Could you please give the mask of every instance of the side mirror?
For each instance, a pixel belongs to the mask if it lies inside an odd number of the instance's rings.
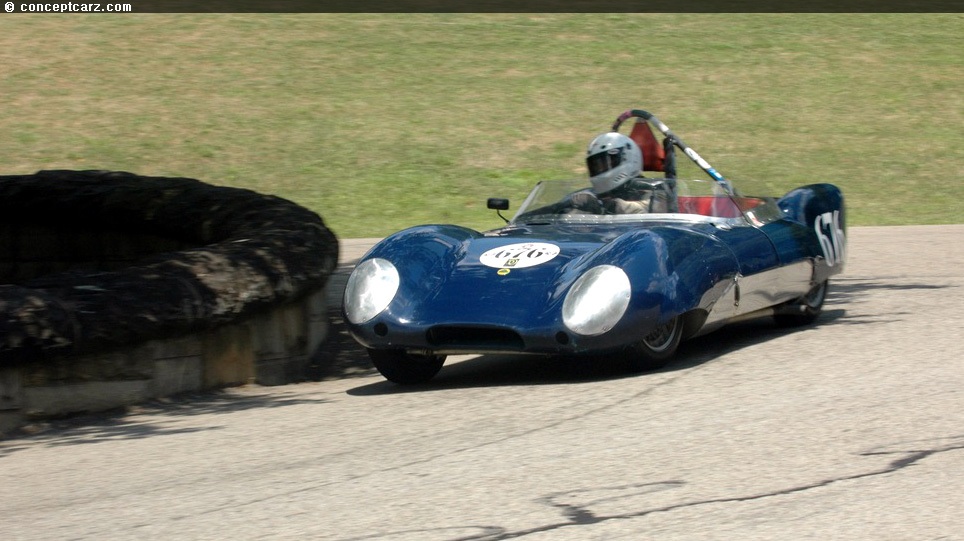
[[[502,198],[489,198],[487,201],[487,208],[489,209],[496,210],[499,217],[503,219],[507,223],[510,221],[502,215],[500,211],[509,209],[509,200]]]
[[[489,198],[487,201],[487,208],[494,210],[509,210],[509,200],[501,198]]]

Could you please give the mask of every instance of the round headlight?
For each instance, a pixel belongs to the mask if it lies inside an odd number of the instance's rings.
[[[631,285],[628,277],[622,269],[609,265],[602,265],[590,269],[574,282],[564,301],[562,311],[563,321],[567,328],[578,334],[589,336],[602,334],[612,329],[623,315],[628,306],[631,295]]]
[[[360,324],[370,320],[385,309],[390,304],[398,290],[400,281],[398,272],[394,265],[386,259],[375,258],[364,261],[355,268],[347,282],[344,299],[346,317],[354,324]]]

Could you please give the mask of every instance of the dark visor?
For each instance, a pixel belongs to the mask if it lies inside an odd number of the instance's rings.
[[[621,149],[616,153],[602,152],[586,157],[587,165],[591,177],[604,173],[618,166],[623,160],[623,150]]]

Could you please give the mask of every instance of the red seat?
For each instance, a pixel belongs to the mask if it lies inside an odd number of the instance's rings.
[[[659,143],[652,130],[647,122],[636,122],[630,132],[629,136],[640,148],[643,154],[644,162],[643,171],[664,171],[666,153],[662,144]]]

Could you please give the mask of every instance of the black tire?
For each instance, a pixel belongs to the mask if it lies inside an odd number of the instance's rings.
[[[654,370],[663,367],[671,361],[675,354],[681,341],[684,329],[684,324],[682,316],[677,316],[665,324],[653,330],[633,346],[631,351],[633,368],[640,371]]]
[[[813,323],[820,315],[827,295],[828,287],[828,281],[824,281],[813,288],[804,296],[781,307],[773,317],[777,324],[784,327],[801,326]]]
[[[379,350],[369,349],[368,353],[377,370],[388,380],[395,383],[405,385],[423,383],[432,379],[441,369],[446,359],[445,355],[422,355],[410,354],[400,350]]]

